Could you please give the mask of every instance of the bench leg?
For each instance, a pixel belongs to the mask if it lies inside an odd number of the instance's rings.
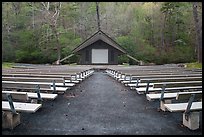
[[[199,128],[199,112],[190,112],[190,113],[187,120],[186,120],[184,112],[183,115],[183,125],[187,127],[192,130],[195,130]]]
[[[13,112],[7,111],[2,111],[2,128],[9,129],[13,129],[18,125],[20,124],[20,114],[19,113],[15,114],[11,113]]]
[[[163,105],[166,104],[171,104],[172,102],[172,100],[163,100],[165,101],[160,101],[160,108],[162,111],[166,111],[167,110],[165,106]]]

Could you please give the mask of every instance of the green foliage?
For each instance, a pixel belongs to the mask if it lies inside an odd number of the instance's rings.
[[[122,2],[112,3],[100,2],[99,4],[101,27],[104,32],[115,38],[118,43],[127,51],[127,53],[135,58],[144,62],[150,62],[158,64],[171,63],[178,63],[195,62],[197,58],[195,50],[197,41],[196,40],[192,10],[192,3],[188,2],[136,2]],[[49,22],[45,20],[47,16],[42,3],[37,2],[33,3],[29,2],[2,2],[2,60],[10,62],[39,63],[51,63],[57,60],[57,47],[60,47],[61,55],[61,59],[71,54],[72,50],[87,38],[97,31],[96,12],[96,2],[85,3],[71,2],[63,3],[55,26],[59,37],[59,45],[52,27]],[[119,63],[125,63],[134,64],[135,62],[124,55],[119,57]],[[79,57],[76,55],[63,62],[70,64],[78,61]],[[50,15],[54,12],[58,2],[50,3]],[[201,17],[202,13],[202,7],[198,9]]]
[[[3,62],[2,64],[2,68],[12,68],[14,65],[14,63],[8,62]]]
[[[129,59],[126,55],[122,55],[118,57],[118,63],[121,64],[125,63],[129,63]]]
[[[186,63],[187,67],[187,68],[194,69],[199,68],[197,69],[202,69],[202,63],[194,62],[190,63]]]
[[[149,45],[145,44],[142,46],[138,46],[140,45],[135,44],[131,38],[127,36],[122,36],[117,38],[117,42],[127,51],[130,55],[139,60],[142,60],[146,62],[152,62],[154,61],[156,49],[153,47]],[[122,56],[123,57],[119,58],[119,62],[121,62],[120,59],[123,61],[124,61],[124,57]],[[130,63],[133,64],[133,62]]]

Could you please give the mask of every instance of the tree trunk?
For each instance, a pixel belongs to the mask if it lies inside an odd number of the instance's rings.
[[[199,22],[198,13],[197,6],[198,8],[198,3],[197,2],[193,2],[193,6],[192,4],[193,8],[193,14],[195,25],[196,32],[197,42],[197,61],[200,63],[202,63],[202,34],[199,27]]]
[[[57,59],[56,64],[59,65],[60,64],[61,54],[61,49],[59,41],[59,35],[58,34],[55,26],[52,26],[52,29],[55,34],[56,40],[57,47],[56,45],[57,49]]]
[[[97,1],[96,3],[96,8],[97,14],[97,18],[98,30],[100,30],[100,23],[99,10],[99,6]]]

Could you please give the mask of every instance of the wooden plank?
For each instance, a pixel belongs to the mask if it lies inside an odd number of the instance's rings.
[[[56,91],[66,92],[69,88],[65,87],[56,87]],[[51,89],[52,90],[54,90],[52,86]]]
[[[161,95],[162,94],[158,93],[156,94],[146,94],[146,96],[147,100],[151,101],[152,100],[160,99]],[[165,92],[164,97],[165,99],[169,98],[168,99],[172,98],[176,98],[177,94],[178,93],[166,93]]]
[[[126,84],[133,83],[137,83],[137,80],[125,80],[120,83]],[[141,82],[140,79],[139,82]]]
[[[50,78],[63,78],[63,77],[67,78],[71,78],[71,75],[53,75],[39,74],[2,74],[2,76],[13,77],[35,77]]]
[[[202,77],[166,77],[168,78],[164,77],[166,78],[162,77],[164,78],[154,78],[140,79],[141,84],[142,83],[145,83],[149,81],[150,82],[171,82],[176,81],[174,82],[183,81],[191,81],[202,80]]]
[[[29,99],[28,94],[25,92],[18,93],[16,94],[12,92],[6,92],[2,91],[2,100],[7,100],[7,98],[6,94],[9,93],[11,94],[13,100],[17,100],[28,101]]]
[[[2,81],[2,88],[6,88],[17,87],[21,88],[22,87],[35,88],[36,90],[36,86],[39,85],[41,89],[42,88],[46,88],[49,89],[51,85],[51,81],[50,83],[46,82],[22,82],[8,81]]]
[[[182,90],[190,90],[191,89],[202,90],[202,86],[188,86],[184,87],[177,87],[165,88],[165,92],[172,92]],[[162,90],[162,88],[157,88],[149,87],[148,91],[151,92],[161,92]],[[145,88],[143,87],[139,87],[141,88],[136,88],[136,90],[139,94],[144,93],[145,93],[146,89],[146,86]]]
[[[63,82],[63,78],[48,78],[34,77],[2,77],[2,81],[11,81],[26,82],[32,82],[30,81],[35,82],[53,82],[55,79],[55,82],[60,82],[58,83],[62,82],[61,83]]]
[[[73,83],[71,82],[75,83],[79,83],[81,81],[75,80],[65,80],[65,83]]]
[[[12,89],[17,90],[29,91],[34,92],[36,89],[36,87],[31,88],[33,87],[25,87],[19,86],[21,87],[17,86],[19,87],[13,86],[15,87],[1,87],[5,90],[14,90]],[[63,88],[56,87],[56,92],[64,92],[68,90],[69,89],[71,88],[68,87],[64,87],[66,88],[61,87]],[[53,88],[52,87],[50,88],[40,88],[41,93],[44,92],[53,92]]]
[[[43,85],[47,85],[47,87],[51,86],[54,84],[51,82],[26,82],[12,81],[2,81],[2,84],[16,84],[31,85],[41,85],[39,86]],[[75,84],[76,83],[65,83],[65,87],[73,87]],[[63,83],[55,83],[56,86],[63,86]]]
[[[198,94],[202,94],[202,91],[194,91],[190,92],[183,92],[169,93],[164,93],[164,97],[162,98],[167,99],[173,99],[173,98],[177,99],[177,96],[180,95],[187,96],[191,96],[193,93]],[[152,100],[160,99],[161,95],[161,93],[156,93],[154,94],[146,94],[146,96],[147,100],[151,101]]]
[[[38,85],[50,85],[53,83],[51,82],[28,82],[14,81],[2,81],[2,83],[16,84],[25,84]]]
[[[13,102],[15,110],[18,112],[22,112],[33,113],[37,111],[38,109],[42,107],[42,104],[37,104],[27,103],[17,102]],[[10,109],[11,111],[10,106],[8,101],[2,101],[2,110],[6,110],[10,111]]]
[[[147,83],[138,83],[138,87],[146,87],[147,85]],[[129,83],[131,84],[126,84],[131,87],[136,87],[136,83]],[[153,87],[153,83],[150,83],[149,86],[152,87]]]
[[[50,99],[54,100],[58,95],[59,94],[54,94],[44,93],[40,93],[41,98],[44,99]],[[28,92],[27,93],[30,98],[38,98],[36,93],[32,93]]]
[[[75,86],[75,83],[65,83],[65,85],[62,83],[55,83],[55,86],[58,87],[71,87]],[[53,86],[53,83],[49,84],[52,86]]]
[[[164,104],[164,105],[167,109],[168,110],[171,112],[182,112],[186,110],[188,103],[174,103],[172,104]],[[193,102],[190,110],[193,111],[203,110],[202,109],[202,102]]]
[[[194,94],[195,94],[194,100],[198,100],[202,99],[202,91],[197,91],[199,92],[188,92],[190,93],[186,92],[188,93],[183,93],[181,92],[177,94],[176,99],[177,100],[189,100],[189,99],[193,93]]]
[[[10,91],[2,91],[2,95],[3,94],[9,93],[14,95],[17,94],[27,94],[29,98],[38,98],[37,93],[28,92],[24,92]],[[54,94],[44,93],[40,93],[42,99],[50,99],[54,100],[58,95],[59,94]]]
[[[179,87],[188,85],[189,86],[201,86],[202,85],[202,81],[181,81],[177,82],[167,82],[153,83],[154,87],[157,88],[164,86],[162,85],[165,84],[166,84],[166,87]]]
[[[175,77],[202,77],[202,74],[179,74],[177,75],[148,75],[134,76],[133,74],[132,78],[135,79],[140,78],[138,79],[147,78],[160,78]]]

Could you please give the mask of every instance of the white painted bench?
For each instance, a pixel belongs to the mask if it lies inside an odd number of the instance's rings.
[[[186,110],[188,103],[174,103],[172,104],[164,104],[164,105],[167,109],[168,111],[173,112],[182,112]],[[193,102],[191,107],[191,111],[202,110],[202,102]]]
[[[156,82],[169,82],[178,81],[176,82],[181,81],[198,81],[202,80],[202,77],[164,77],[160,78],[146,78],[140,79],[140,82],[143,83],[147,83],[149,80],[151,83]]]
[[[185,112],[188,105],[188,103],[178,103],[168,104],[164,104],[165,107],[168,111],[173,112],[184,112],[183,115],[183,125],[187,127],[192,130],[195,130],[199,128],[199,111],[202,111],[202,102],[192,102],[192,105],[190,109],[191,112],[190,112],[187,117]]]
[[[36,85],[39,85],[40,86],[40,90],[42,91],[46,91],[50,92],[48,91],[55,92],[53,91],[60,92],[66,92],[71,87],[75,85],[74,83],[65,83],[65,86],[61,86],[64,84],[62,83],[55,83],[55,88],[52,87],[53,83],[49,82],[24,82],[8,81],[2,81],[2,88],[7,89],[21,89],[34,90],[36,89]],[[17,85],[19,86],[16,86]]]
[[[202,77],[202,74],[175,74],[171,75],[148,75],[134,76],[133,74],[132,79],[137,79],[140,78],[138,79],[151,78],[169,78],[173,77],[171,78],[176,77]]]
[[[32,98],[37,99],[38,97],[37,93],[28,92],[24,92],[10,91],[2,91],[2,97],[5,98],[6,98],[6,94],[9,93],[13,96],[12,97],[16,98],[20,100],[21,99],[25,100],[27,98],[17,97],[22,94],[27,94],[28,98]],[[41,98],[43,99],[47,99],[54,100],[58,95],[59,94],[54,94],[44,93],[40,93]]]
[[[190,92],[182,92],[168,93],[164,93],[164,97],[162,98],[167,99],[177,99],[175,98],[179,95],[177,94],[182,95],[189,95],[195,93],[195,94],[198,93],[202,93],[202,91],[194,91]],[[161,98],[161,93],[156,93],[154,94],[146,94],[146,98],[148,101],[157,100]]]
[[[157,88],[162,87],[165,83],[166,86],[164,87],[179,87],[188,85],[189,86],[201,86],[202,85],[202,81],[181,81],[177,82],[179,81],[175,81],[173,82],[165,82],[151,83],[155,86],[152,87]]]
[[[46,85],[51,86],[54,84],[51,82],[25,82],[11,81],[2,81],[2,84],[18,84],[33,85]],[[76,83],[65,83],[65,87],[73,87],[75,84]],[[55,83],[56,86],[63,86],[64,83]]]
[[[202,86],[187,86],[183,87],[177,87],[165,88],[165,92],[175,92],[173,91],[177,92],[183,90],[202,90]],[[150,87],[149,86],[148,91],[147,93],[151,93],[160,92],[162,91],[162,88],[156,88]],[[146,89],[148,88],[144,87],[146,88],[142,87],[139,87],[141,88],[136,88],[136,92],[139,94],[143,94],[146,93]]]
[[[185,103],[181,102],[169,104],[163,104],[164,108],[171,112],[183,112],[183,125],[187,127],[192,130],[195,130],[199,128],[199,112],[202,111],[202,94],[195,94],[195,93],[190,96],[190,98],[187,94],[187,96],[184,94],[177,94],[176,100],[177,99],[178,101],[189,98],[188,99],[188,103],[184,102]]]
[[[22,112],[33,113],[37,111],[38,109],[42,107],[42,104],[25,103],[21,102],[13,102],[15,110],[18,112]],[[11,111],[11,109],[8,101],[2,101],[2,110]]]
[[[195,94],[196,96],[196,98],[201,98],[202,94],[202,91],[193,91],[191,92],[183,92],[169,93],[161,92],[163,93],[151,94],[146,94],[146,97],[148,101],[156,100],[159,99],[160,101],[160,109],[164,111],[166,111],[166,107],[165,109],[164,104],[168,104],[172,103],[173,98],[175,100],[187,100],[192,96],[190,95]]]
[[[20,113],[18,112],[34,113],[42,107],[42,104],[25,103],[21,102],[15,102],[8,100],[10,101],[2,101],[2,128],[6,128],[13,129],[18,125],[20,124]]]

